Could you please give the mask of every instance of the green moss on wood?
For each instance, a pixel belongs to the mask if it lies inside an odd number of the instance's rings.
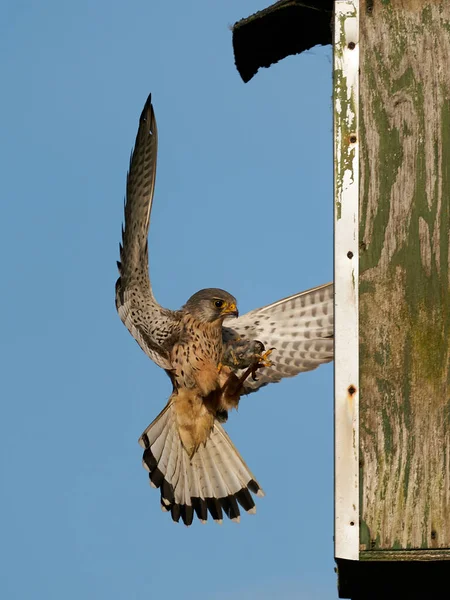
[[[384,234],[387,226],[390,210],[391,190],[396,178],[398,169],[403,159],[402,145],[400,141],[400,134],[397,128],[392,128],[389,121],[384,102],[380,94],[376,92],[377,86],[377,81],[372,65],[367,65],[365,74],[368,84],[372,86],[374,91],[372,105],[380,139],[379,150],[377,160],[377,168],[381,174],[379,185],[379,191],[378,198],[379,206],[373,227],[377,234],[365,250],[360,255],[360,270],[363,271],[377,265],[380,259],[384,241]],[[363,198],[362,209],[360,220],[360,231],[364,231],[366,226],[368,206],[366,200],[369,196],[365,194]],[[367,171],[365,185],[369,186],[369,179],[372,175],[373,170],[367,162],[369,158],[365,158]]]
[[[450,53],[450,4],[440,1],[414,10],[401,3],[382,2],[377,8],[377,19],[366,17],[362,23],[361,105],[360,272],[360,438],[362,459],[361,496],[363,532],[360,542],[373,550],[371,558],[390,556],[377,550],[412,549],[450,546],[450,510],[447,456],[450,443],[450,306],[449,271],[450,187],[450,65],[446,64]]]

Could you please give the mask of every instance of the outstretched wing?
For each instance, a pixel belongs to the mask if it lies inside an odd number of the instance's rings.
[[[245,393],[250,393],[269,383],[278,382],[285,377],[292,377],[301,372],[312,370],[333,359],[333,284],[329,283],[304,292],[299,293],[264,307],[250,311],[232,322],[225,321],[224,332],[224,340],[225,348],[237,340],[259,340],[265,345],[266,349],[275,348],[270,356],[273,366],[258,370],[256,382],[250,376],[246,381],[244,387]]]
[[[134,148],[131,157],[127,181],[125,207],[125,223],[122,229],[122,243],[120,247],[120,261],[118,267],[120,276],[116,284],[116,307],[121,319],[146,354],[161,367],[166,369],[170,369],[169,351],[179,332],[179,322],[178,313],[165,309],[158,304],[153,296],[148,271],[148,232],[155,185],[157,154],[157,126],[150,95],[142,111]]]

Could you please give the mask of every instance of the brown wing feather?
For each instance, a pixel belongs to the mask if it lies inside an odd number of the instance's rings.
[[[151,211],[155,187],[158,138],[156,120],[150,94],[141,114],[134,149],[131,156],[127,182],[125,208],[125,222],[122,232],[122,243],[120,247],[119,278],[116,284],[116,305],[120,318],[146,354],[161,367],[167,369],[171,367],[168,352],[179,332],[179,314],[162,307],[156,302],[152,292],[148,269],[148,235]]]

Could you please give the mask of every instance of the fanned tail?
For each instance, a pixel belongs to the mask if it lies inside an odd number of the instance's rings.
[[[191,525],[195,514],[202,523],[208,519],[208,512],[216,522],[222,523],[224,512],[231,520],[239,522],[240,516],[240,507],[252,515],[257,511],[251,492],[261,497],[264,493],[221,425],[215,421],[210,435],[206,442],[201,444],[191,458],[183,445],[179,434],[173,400],[165,408],[143,433],[138,442],[144,448],[143,465],[148,471],[151,485],[161,490],[161,506],[164,511],[170,511],[173,520],[178,522],[181,518],[185,525]]]

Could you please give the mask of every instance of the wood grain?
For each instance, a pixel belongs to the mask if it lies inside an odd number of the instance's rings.
[[[360,385],[361,511],[361,550],[429,549],[450,547],[450,242],[450,2],[423,0],[362,0],[361,17],[360,131]]]

